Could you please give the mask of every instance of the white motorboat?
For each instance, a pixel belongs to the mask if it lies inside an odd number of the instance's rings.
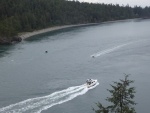
[[[97,80],[91,79],[87,79],[86,84],[88,89],[89,88],[95,86],[97,84]]]

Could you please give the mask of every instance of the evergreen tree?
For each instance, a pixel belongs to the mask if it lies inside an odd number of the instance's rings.
[[[112,89],[111,90],[107,90],[110,92],[111,96],[112,97],[107,97],[106,101],[110,102],[113,104],[107,107],[103,107],[101,103],[97,103],[96,105],[98,106],[99,110],[92,109],[96,112],[94,113],[110,113],[108,112],[117,113],[136,113],[134,107],[131,106],[136,104],[133,100],[135,92],[135,87],[129,87],[131,83],[135,82],[133,81],[128,79],[128,75],[125,75],[125,79],[123,81],[121,78],[120,82],[114,82],[114,85],[111,85]]]

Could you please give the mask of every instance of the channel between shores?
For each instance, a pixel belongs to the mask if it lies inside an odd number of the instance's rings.
[[[142,18],[138,18],[134,19],[130,19],[120,20],[109,21],[97,23],[92,23],[82,24],[70,25],[56,26],[43,29],[39,30],[36,30],[32,32],[27,32],[19,33],[18,36],[23,40],[24,40],[31,37],[39,34],[43,34],[44,33],[53,31],[67,28],[76,27],[85,26],[96,25],[110,23],[118,22],[133,21],[139,20]]]

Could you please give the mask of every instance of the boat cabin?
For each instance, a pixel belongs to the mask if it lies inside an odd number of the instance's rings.
[[[86,83],[89,85],[92,83],[93,83],[92,79],[87,79]]]

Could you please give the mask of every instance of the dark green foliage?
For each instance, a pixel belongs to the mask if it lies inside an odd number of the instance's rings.
[[[96,105],[98,106],[99,110],[95,110],[94,109],[95,113],[110,113],[108,112],[117,113],[136,113],[134,107],[131,106],[136,104],[133,100],[135,92],[135,88],[133,87],[129,87],[131,83],[135,82],[133,81],[128,79],[128,75],[126,75],[124,80],[120,80],[120,82],[114,82],[114,85],[111,85],[112,89],[113,90],[107,90],[110,92],[111,96],[112,97],[107,97],[106,101],[110,102],[111,103],[113,104],[107,107],[103,107],[101,103],[97,103]]]
[[[81,3],[77,1],[56,0],[0,0],[0,38],[3,37],[8,37],[6,38],[16,35],[20,32],[32,31],[38,29],[59,25],[74,24],[84,23],[88,23],[101,22],[111,20],[126,19],[138,17],[149,17],[150,15],[150,7],[145,7],[144,9],[140,7],[138,7],[132,8],[127,5],[128,6],[123,6],[108,4],[110,5],[102,4]]]
[[[94,108],[92,109],[96,112],[94,113],[109,113],[109,111],[108,107],[104,107],[101,103],[96,103],[96,104],[99,109],[100,110],[95,110]]]

